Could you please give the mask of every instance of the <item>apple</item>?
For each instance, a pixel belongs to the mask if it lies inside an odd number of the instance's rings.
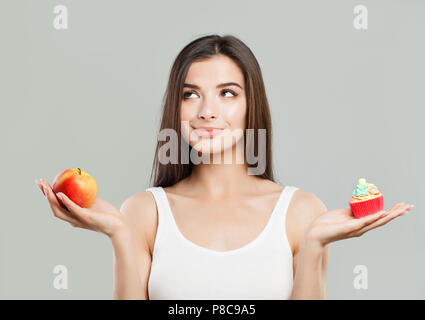
[[[97,196],[98,188],[96,181],[91,175],[84,171],[79,168],[70,168],[63,171],[56,176],[54,180],[52,188],[55,194],[61,192],[65,194],[70,199],[81,207],[87,208],[91,206]]]

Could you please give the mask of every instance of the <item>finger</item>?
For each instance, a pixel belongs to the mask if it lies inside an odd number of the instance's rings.
[[[89,227],[78,220],[69,216],[70,215],[65,214],[61,212],[58,213],[57,217],[69,223],[71,226],[76,227],[87,229],[89,229]]]
[[[48,197],[48,191],[52,191],[52,187],[50,185],[46,180],[42,179],[40,179],[37,184],[40,188],[43,193],[48,200],[56,200],[57,203],[57,201],[56,197]]]
[[[396,210],[387,215],[383,218],[357,231],[358,235],[361,235],[371,230],[381,226],[384,225],[392,220],[405,214],[412,209],[412,205],[408,205],[404,204],[406,205],[398,206]]]
[[[53,192],[51,187],[50,186],[47,182],[41,181],[43,182],[40,182],[43,194],[45,195],[52,209],[52,210],[56,210],[56,208],[61,208],[66,209],[66,208],[61,206]]]
[[[411,208],[411,206],[409,205],[401,204],[403,205],[398,205],[396,209],[389,211],[387,215],[386,215],[381,219],[357,231],[357,236],[364,234],[364,233],[380,226],[384,225],[395,218],[403,215],[408,212]]]
[[[401,202],[396,204],[389,210],[387,211],[392,212],[393,212],[393,211],[398,209],[399,208],[403,205],[405,205],[405,203]]]
[[[391,209],[387,211],[382,211],[386,213],[384,216],[385,218],[385,220],[390,220],[392,219],[387,217],[393,217],[399,214],[400,210],[405,210],[403,209],[407,206],[409,207],[410,205],[406,205],[405,203],[401,202],[402,203],[398,203],[391,208]]]
[[[92,230],[87,226],[78,221],[69,221],[69,222],[72,227],[76,227],[86,229],[88,229]]]
[[[45,196],[43,188],[42,179],[37,179],[39,180],[35,180],[35,182],[38,188],[40,189],[44,196]]]
[[[54,194],[50,188],[43,185],[43,193],[45,194],[51,208],[55,216],[70,223],[72,223],[76,225],[80,225],[81,223],[76,216],[71,213],[73,212],[68,212],[64,211],[67,209],[62,209],[59,202]]]
[[[379,211],[379,212],[360,218],[356,219],[356,218],[350,220],[345,223],[344,230],[346,233],[350,233],[355,232],[376,221],[383,217],[386,213],[383,211]]]
[[[60,192],[55,195],[61,200],[61,201],[64,206],[79,219],[83,222],[86,223],[88,222],[88,218],[89,218],[85,208],[80,207],[79,205],[74,202],[65,194],[61,192]]]
[[[49,184],[42,179],[40,179],[39,184],[40,188],[47,199],[51,208],[51,209],[56,217],[63,218],[70,217],[68,218],[73,218],[73,220],[78,221],[77,217],[73,216],[71,212],[68,211],[66,207],[61,204],[54,195]]]
[[[382,218],[394,212],[404,204],[402,203],[398,203],[392,207],[389,211],[382,210],[377,212],[374,214],[366,216],[361,218],[355,219],[349,221],[347,229],[352,230],[349,232],[354,232],[369,225]]]
[[[43,193],[46,197],[50,204],[52,208],[52,210],[56,208],[56,207],[61,210],[64,210],[64,212],[70,213],[68,209],[60,202],[58,200],[52,189],[52,188],[48,182],[41,179],[40,182],[41,188]]]

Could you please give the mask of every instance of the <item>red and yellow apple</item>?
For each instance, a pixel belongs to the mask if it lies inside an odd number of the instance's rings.
[[[91,206],[97,196],[98,188],[96,181],[91,175],[84,171],[79,168],[71,168],[63,171],[56,176],[53,182],[53,186],[52,188],[55,194],[59,192],[63,193],[70,199],[81,207],[87,208]]]

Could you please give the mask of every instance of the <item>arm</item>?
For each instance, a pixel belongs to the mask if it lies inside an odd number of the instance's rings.
[[[111,238],[112,246],[113,244],[114,262],[114,278],[113,299],[137,299],[146,300],[147,298],[143,288],[142,280],[139,274],[136,257],[136,253],[130,231],[124,229],[122,232]]]
[[[157,220],[155,201],[149,192],[142,192],[127,199],[122,205],[120,210],[105,200],[97,198],[89,208],[83,208],[77,205],[64,194],[59,193],[55,195],[50,185],[42,178],[36,183],[46,197],[55,216],[69,223],[75,227],[82,228],[102,233],[108,236],[112,243],[114,251],[114,299],[148,299],[147,283],[151,262],[151,256],[147,240],[152,241],[155,237]]]
[[[294,253],[294,284],[291,296],[291,299],[326,299],[326,279],[329,251],[329,246],[321,246],[308,237],[308,227],[316,217],[327,211],[326,207],[321,200],[311,193],[299,189],[294,195],[293,208],[294,215],[293,219],[295,222],[293,228],[295,232],[296,243]]]
[[[402,203],[398,203],[389,210],[383,210],[359,219],[354,218],[350,208],[345,208],[328,211],[322,202],[316,197],[310,193],[302,191],[297,191],[300,195],[301,200],[297,201],[294,210],[295,214],[294,223],[295,233],[300,240],[296,242],[298,245],[295,250],[294,256],[297,264],[294,268],[295,276],[293,289],[291,299],[325,299],[325,285],[328,254],[328,245],[333,242],[354,237],[359,237],[369,231],[386,224],[392,220],[407,213],[413,207]]]
[[[326,278],[329,250],[328,246],[324,247],[320,247],[306,241],[304,244],[300,245],[300,250],[298,254],[298,266],[296,270],[294,284],[291,299],[326,299]]]
[[[149,192],[142,192],[131,197],[125,200],[120,209],[124,217],[126,223],[126,227],[110,239],[114,249],[114,286],[113,299],[137,299],[148,300],[148,292],[147,287],[151,264],[151,254],[149,249],[148,240],[156,229],[156,206]]]

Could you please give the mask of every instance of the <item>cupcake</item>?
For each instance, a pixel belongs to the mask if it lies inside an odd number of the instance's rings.
[[[368,183],[362,178],[358,180],[358,184],[355,190],[353,191],[351,200],[348,202],[355,217],[356,218],[361,218],[375,213],[383,210],[384,203],[382,194],[374,184]]]

